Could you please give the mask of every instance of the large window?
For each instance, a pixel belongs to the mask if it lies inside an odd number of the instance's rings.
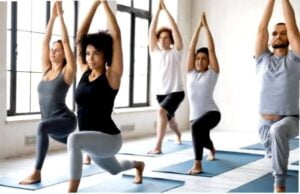
[[[149,88],[150,70],[148,48],[148,32],[151,15],[151,0],[138,0],[134,1],[128,0],[117,0],[117,19],[121,29],[122,35],[123,56],[124,66],[124,72],[120,90],[116,100],[117,107],[130,107],[149,106]]]
[[[41,56],[42,41],[45,33],[46,26],[50,16],[52,1],[13,1],[7,3],[7,40],[8,38],[7,47],[7,114],[10,116],[15,115],[34,114],[39,113],[39,109],[37,87],[42,77]],[[124,59],[124,73],[122,79],[121,87],[115,103],[115,107],[128,107],[149,106],[149,73],[150,71],[148,49],[148,31],[151,14],[150,6],[151,0],[136,1],[126,0],[117,0],[117,19],[121,29]],[[64,16],[70,38],[71,47],[74,48],[75,36],[77,30],[78,22],[81,22],[89,8],[90,2],[83,3],[75,1],[67,1],[62,3],[65,10]],[[70,88],[67,98],[67,106],[74,110],[75,106],[73,96],[76,84]],[[60,39],[60,34],[59,22],[56,21],[54,27],[52,41]],[[91,28],[99,29],[99,23],[93,22]],[[97,16],[94,20],[100,20]]]
[[[8,42],[7,52],[9,56],[7,58],[7,100],[8,115],[18,115],[39,113],[39,109],[37,87],[42,77],[41,58],[42,41],[44,36],[47,22],[49,20],[51,5],[50,1],[20,1],[16,2],[8,2],[8,13],[7,22],[8,26],[7,30]],[[74,29],[75,21],[74,17],[75,3],[71,1],[72,2],[65,2],[70,9],[65,14],[66,25],[69,30],[70,40],[74,40]],[[53,30],[52,42],[60,38],[60,30],[59,30],[57,22]],[[74,108],[73,101],[73,90],[69,90],[67,98],[67,103],[70,108]]]

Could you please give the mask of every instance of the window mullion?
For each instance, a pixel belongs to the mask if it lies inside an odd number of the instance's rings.
[[[17,52],[17,2],[12,2],[11,7],[11,43],[10,41],[11,47],[10,53],[11,60],[11,64],[10,90],[10,108],[8,112],[8,115],[14,115],[16,112],[16,93],[17,79],[16,68]]]
[[[135,46],[135,17],[134,13],[131,13],[131,28],[130,45],[130,71],[129,80],[129,105],[131,108],[134,103],[133,99],[134,95],[134,70]]]
[[[75,61],[77,61],[77,45],[76,47],[77,43],[76,41],[77,37],[78,24],[79,10],[78,5],[79,5],[78,1],[74,1],[74,28],[73,35],[74,49],[73,47],[74,53]],[[74,112],[76,108],[75,98],[75,95],[77,79],[76,75],[75,75],[73,83],[73,89],[72,87],[73,93],[73,99],[72,108]]]

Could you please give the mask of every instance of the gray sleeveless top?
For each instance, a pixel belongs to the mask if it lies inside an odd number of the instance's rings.
[[[41,80],[41,81],[38,86],[39,102],[42,119],[46,119],[53,118],[68,116],[71,117],[75,117],[74,113],[70,111],[67,107],[65,103],[65,99],[69,88],[69,85],[65,82],[63,73],[61,71],[54,80],[47,81]]]
[[[267,50],[257,60],[256,68],[259,81],[260,89],[260,113],[265,114],[290,115],[299,115],[299,90],[300,68],[300,57],[291,51],[289,51],[287,56],[280,57],[272,55],[271,51]]]

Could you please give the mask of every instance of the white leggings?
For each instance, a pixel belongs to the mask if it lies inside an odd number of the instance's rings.
[[[70,157],[70,178],[78,180],[82,177],[82,151],[87,152],[95,163],[102,168],[112,174],[118,174],[119,172],[134,168],[134,162],[126,160],[119,162],[115,157],[122,145],[122,138],[121,134],[111,135],[95,131],[82,131],[80,132],[71,134],[68,139],[68,150]]]

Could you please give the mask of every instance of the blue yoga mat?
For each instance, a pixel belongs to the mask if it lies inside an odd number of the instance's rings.
[[[20,185],[19,183],[21,180],[21,178],[17,178],[0,177],[0,186],[3,186],[15,188],[30,190],[35,190],[50,186],[55,185],[60,183],[65,182],[69,180],[69,177],[66,175],[60,176],[54,177],[56,178],[51,177],[51,178],[46,175],[44,175],[42,181],[38,183],[30,185]],[[105,172],[105,171],[96,165],[95,164],[91,164],[83,167],[82,176],[89,176],[100,173]]]
[[[269,173],[259,178],[241,186],[237,188],[230,191],[231,192],[261,192],[265,193],[266,192],[273,192],[274,176],[273,178],[272,173]],[[286,181],[286,192],[290,192],[297,193],[299,192],[298,187],[298,171],[288,171],[288,175]]]
[[[243,149],[258,150],[265,150],[265,148],[260,143],[256,143],[258,144],[255,144],[240,148]],[[290,150],[292,150],[298,148],[299,148],[299,139],[293,138],[295,139],[291,139],[289,142]]]
[[[299,161],[294,161],[296,162],[291,163],[291,165],[299,165]]]
[[[190,141],[182,141],[182,144],[177,144],[172,140],[168,140],[163,143],[162,150],[162,154],[147,154],[147,152],[148,152],[153,148],[154,144],[152,145],[145,145],[137,147],[138,146],[125,146],[120,150],[119,154],[129,155],[133,155],[144,156],[153,157],[160,156],[164,154],[169,154],[174,152],[179,151],[190,148],[192,148],[192,142]]]
[[[143,183],[141,184],[134,184],[133,182],[134,176],[130,175],[124,175],[120,178],[119,178],[103,182],[99,184],[81,189],[80,188],[79,192],[94,192],[92,193],[101,192],[128,192],[132,193],[143,192],[160,193],[165,192],[178,187],[182,186],[186,182],[175,180],[158,178],[148,177],[143,177]]]
[[[233,169],[237,168],[241,166],[249,163],[255,161],[264,157],[263,155],[252,154],[233,152],[221,151],[217,151],[216,154],[216,160],[211,161],[203,160],[202,161],[202,166],[204,170],[204,172],[194,175],[197,176],[212,177]],[[183,174],[188,174],[188,172],[193,165],[194,161],[195,160],[191,160],[173,165],[159,169],[153,171],[160,172],[168,173]]]

